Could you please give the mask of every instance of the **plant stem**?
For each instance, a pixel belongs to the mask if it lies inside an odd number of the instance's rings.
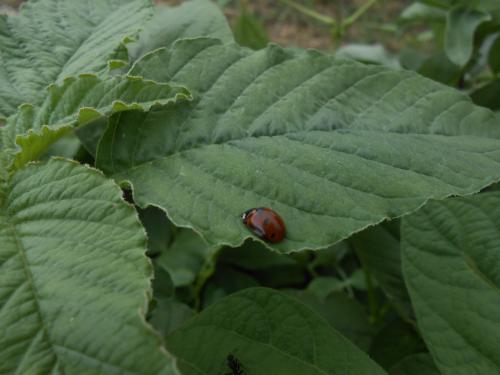
[[[370,319],[372,323],[376,322],[378,314],[378,302],[374,292],[373,283],[372,284],[371,274],[369,270],[366,266],[363,265],[363,270],[365,277],[365,283],[366,281],[368,299],[370,310]]]
[[[214,274],[216,267],[216,263],[219,252],[220,249],[214,249],[214,253],[206,262],[201,269],[194,286],[195,301],[194,304],[195,311],[201,311],[201,295],[204,287],[208,279]]]
[[[378,318],[379,314],[379,302],[376,295],[375,296],[375,291],[373,285],[371,273],[369,269],[364,262],[362,257],[360,256],[358,251],[356,250],[356,246],[354,245],[354,241],[350,239],[347,242],[352,252],[357,255],[357,259],[358,259],[363,270],[366,285],[366,289],[368,299],[370,314],[370,321],[372,324],[376,322]]]
[[[345,30],[349,28],[352,24],[373,6],[378,0],[369,0],[359,8],[351,15],[344,20],[342,24],[343,29]]]
[[[318,21],[328,25],[332,26],[336,23],[334,19],[328,16],[322,14],[316,11],[296,2],[292,0],[279,0],[283,3],[295,9],[301,13],[306,15]]]

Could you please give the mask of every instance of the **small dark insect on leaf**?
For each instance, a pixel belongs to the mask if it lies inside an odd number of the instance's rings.
[[[227,365],[231,371],[230,373],[226,373],[225,375],[244,375],[243,370],[241,365],[237,358],[236,358],[231,354],[229,354],[226,359],[227,359]]]

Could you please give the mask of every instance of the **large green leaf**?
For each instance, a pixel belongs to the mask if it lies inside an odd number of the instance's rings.
[[[390,369],[389,374],[392,375],[441,375],[435,366],[431,356],[427,353],[419,353],[407,357],[398,363]]]
[[[151,206],[144,210],[139,209],[139,216],[144,227],[145,227],[148,237],[148,255],[155,257],[168,249],[170,244],[175,238],[176,229],[173,225],[167,218],[164,212],[156,207]]]
[[[323,299],[318,298],[308,291],[302,291],[295,289],[287,291],[293,296],[312,309],[325,319],[332,327],[345,337],[364,351],[368,352],[374,332],[374,327],[370,324],[367,312],[364,306],[356,300],[349,297],[345,294],[341,292],[332,293],[327,297]]]
[[[0,374],[11,374],[172,374],[177,373],[173,361],[160,346],[160,340],[144,323],[144,316],[147,306],[146,295],[150,294],[151,266],[145,257],[146,237],[134,209],[122,200],[120,189],[111,181],[104,178],[100,172],[65,160],[54,159],[43,165],[31,165],[13,175],[11,179],[0,187],[0,348]]]
[[[39,108],[28,104],[22,105],[18,113],[9,118],[6,127],[0,130],[0,134],[4,139],[4,148],[16,153],[18,148],[23,151],[17,153],[14,167],[19,168],[28,161],[33,160],[46,150],[49,145],[77,125],[93,124],[96,119],[110,114],[133,109],[142,109],[147,110],[154,106],[163,105],[173,101],[190,99],[188,91],[182,87],[173,87],[169,85],[127,76],[102,79],[90,74],[85,74],[78,77],[70,77],[65,79],[61,85],[54,84],[49,87],[46,98]]]
[[[152,14],[152,6],[150,0],[31,0],[22,7],[19,16],[0,16],[0,117],[13,114],[21,103],[39,104],[46,95],[45,89],[50,83],[62,81],[65,77],[83,73],[104,73],[108,68],[108,60],[116,58],[124,48],[122,43],[127,42],[126,36],[133,36]]]
[[[113,118],[101,142],[97,157],[97,164],[119,181],[129,181],[133,187],[135,200],[140,206],[154,205],[164,208],[174,224],[193,228],[212,244],[238,245],[252,235],[241,222],[240,214],[251,207],[269,206],[283,217],[287,227],[286,239],[272,248],[287,252],[310,248],[323,248],[382,220],[399,216],[414,210],[431,198],[443,198],[452,194],[469,194],[500,179],[500,124],[491,111],[473,105],[466,95],[406,71],[397,71],[335,58],[316,51],[289,51],[273,45],[258,52],[208,39],[181,40],[170,50],[158,50],[137,63],[132,72],[154,80],[186,84],[194,94],[194,101],[148,112],[130,111]]]
[[[403,246],[403,269],[421,332],[434,358],[436,364],[443,375],[491,375],[500,373],[500,358],[498,354],[500,339],[500,229],[500,192],[481,194],[473,197],[452,199],[441,202],[432,202],[417,213],[404,218],[402,226]]]
[[[389,321],[382,327],[374,338],[369,353],[370,357],[384,368],[388,369],[407,356],[413,354],[425,351],[425,346],[421,338],[416,331],[415,327],[399,319]]]
[[[190,0],[184,2],[180,5],[175,7],[160,6],[155,9],[155,14],[151,20],[145,25],[144,30],[140,33],[138,41],[128,45],[131,61],[135,61],[144,54],[161,47],[170,47],[177,39],[200,37],[213,37],[228,42],[232,41],[233,39],[231,30],[223,14],[217,6],[211,0]]]
[[[481,24],[492,19],[490,14],[463,6],[457,6],[448,12],[445,36],[445,50],[448,56],[453,63],[459,66],[464,66],[472,56],[474,40],[474,33]]]
[[[294,299],[271,289],[259,288],[251,288],[225,298],[206,310],[169,336],[167,340],[169,349],[178,357],[179,367],[184,375],[197,374],[218,375],[228,373],[226,357],[231,354],[240,362],[245,374],[280,374],[295,375],[330,374],[355,375],[362,374],[381,375],[386,373],[368,358],[369,357],[329,326],[327,322],[310,309]]]

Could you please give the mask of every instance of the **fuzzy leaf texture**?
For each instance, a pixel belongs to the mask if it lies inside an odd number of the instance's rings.
[[[171,50],[159,50],[147,55],[135,67],[131,73],[159,81],[170,81],[188,86],[194,97],[194,101],[148,112],[130,111],[112,119],[98,149],[97,164],[118,181],[128,181],[133,186],[136,202],[141,206],[154,205],[164,208],[175,225],[195,228],[212,245],[239,245],[251,235],[240,219],[241,212],[253,207],[270,206],[283,217],[287,227],[286,240],[271,247],[282,252],[323,248],[387,218],[397,217],[417,209],[430,198],[443,198],[453,194],[470,194],[500,179],[500,125],[491,111],[473,105],[466,95],[412,73],[335,58],[316,51],[289,51],[273,45],[257,53],[231,44],[225,45],[211,39],[178,41]]]
[[[402,229],[403,269],[405,278],[416,314],[418,325],[437,366],[443,375],[494,375],[500,373],[499,345],[500,341],[500,240],[500,192],[492,192],[465,198],[455,198],[440,202],[432,202],[418,212],[403,219]]]
[[[326,321],[299,301],[271,289],[259,288],[251,288],[234,294],[223,299],[205,310],[167,338],[169,350],[178,357],[179,367],[184,375],[198,374],[215,375],[231,373],[227,363],[227,355],[233,355],[240,363],[244,374],[272,374],[305,375],[325,374],[336,375],[356,375],[361,374],[382,375],[387,374],[363,352],[333,329]]]
[[[146,257],[146,236],[133,207],[122,201],[120,188],[97,171],[62,159],[53,159],[46,164],[29,166],[13,175],[9,181],[0,186],[0,349],[0,374],[138,374],[177,374],[173,360],[161,347],[159,338],[145,325],[144,316],[147,306],[146,296],[150,291],[151,266]]]
[[[54,84],[49,87],[47,95],[43,103],[38,108],[28,104],[22,105],[18,113],[8,119],[6,128],[0,129],[0,135],[4,140],[4,147],[12,153],[17,153],[13,166],[19,168],[28,161],[36,159],[49,145],[76,126],[91,124],[101,117],[132,109],[141,109],[148,110],[154,106],[160,106],[173,101],[190,99],[189,91],[182,87],[173,87],[169,85],[127,76],[102,79],[90,74],[86,74],[75,77],[66,78],[61,85]],[[93,143],[88,147],[97,147]],[[80,129],[84,136],[85,129]]]
[[[46,95],[46,87],[53,82],[60,82],[66,77],[83,73],[105,73],[108,69],[108,60],[119,57],[125,59],[126,51],[123,43],[136,34],[145,22],[151,17],[153,8],[150,0],[32,0],[22,6],[19,15],[11,16],[0,15],[0,117],[7,117],[16,112],[18,106],[23,103],[39,104]]]

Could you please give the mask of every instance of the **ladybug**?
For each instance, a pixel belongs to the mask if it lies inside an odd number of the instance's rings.
[[[269,208],[263,207],[258,208],[253,208],[244,212],[241,217],[244,224],[256,235],[267,242],[276,243],[280,242],[284,237],[286,232],[286,228],[283,220],[276,212]]]

